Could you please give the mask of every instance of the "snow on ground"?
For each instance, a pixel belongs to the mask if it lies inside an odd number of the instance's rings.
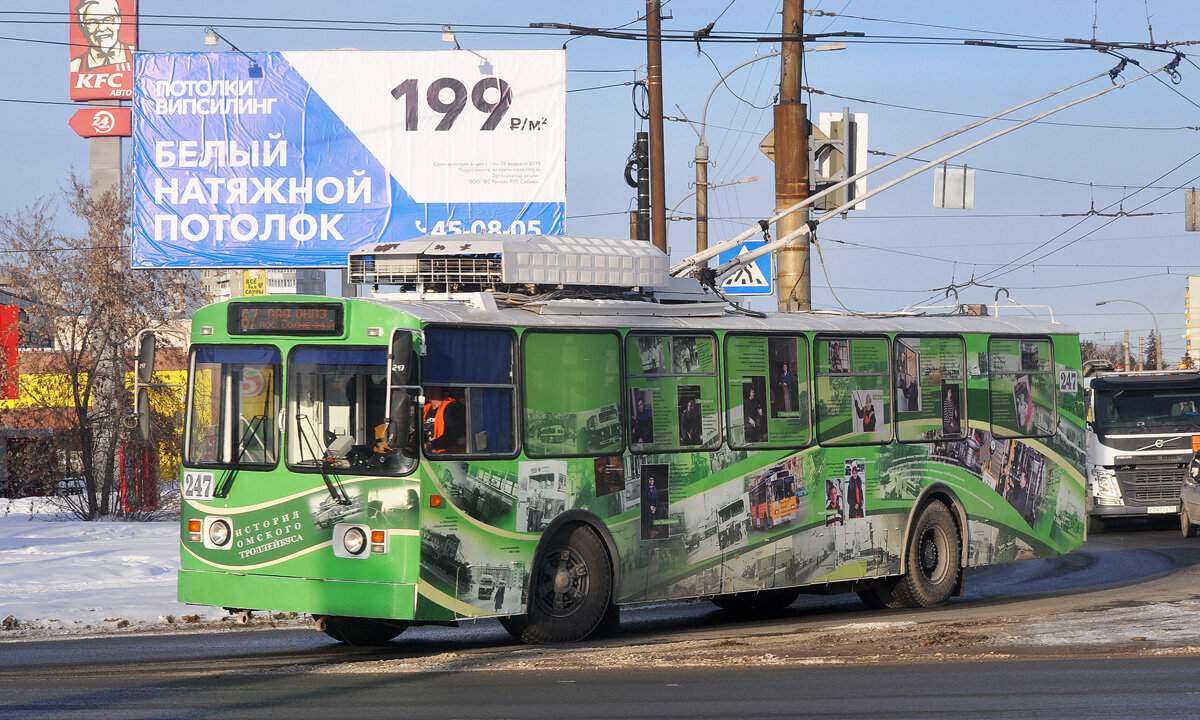
[[[43,630],[53,632],[93,631],[140,625],[163,624],[187,617],[186,622],[217,620],[226,615],[224,609],[186,605],[176,601],[179,535],[178,522],[86,522],[64,518],[54,507],[50,498],[0,499],[0,623],[10,616],[17,621],[17,630]]]

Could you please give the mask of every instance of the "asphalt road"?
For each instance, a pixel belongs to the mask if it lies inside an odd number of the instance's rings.
[[[307,628],[0,642],[0,718],[373,717],[690,717],[1034,717],[1194,717],[1200,698],[1200,658],[1084,658],[822,667],[656,667],[512,672],[473,669],[527,654],[492,620],[454,628],[413,628],[384,649],[349,648]],[[1200,564],[1200,542],[1184,540],[1177,531],[1140,529],[1097,536],[1066,558],[1023,562],[969,571],[966,595],[944,608],[881,614],[865,610],[854,596],[804,596],[790,608],[769,618],[746,619],[703,602],[673,603],[624,610],[621,637],[537,652],[562,658],[629,644],[644,649],[687,640],[740,638],[885,619],[917,618],[921,623],[951,623],[1001,613],[1033,617],[1081,605],[1118,606],[1131,598],[1171,600],[1186,590],[1195,596],[1193,566]],[[398,658],[426,659],[456,657],[454,666],[399,673],[385,669]]]

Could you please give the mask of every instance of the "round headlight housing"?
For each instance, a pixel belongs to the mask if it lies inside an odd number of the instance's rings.
[[[358,527],[351,527],[347,529],[342,538],[342,544],[347,553],[354,555],[359,555],[363,553],[367,547],[367,536],[363,529]]]
[[[209,524],[208,531],[208,539],[213,546],[222,547],[228,544],[232,535],[231,525],[225,519],[218,519],[213,521]]]

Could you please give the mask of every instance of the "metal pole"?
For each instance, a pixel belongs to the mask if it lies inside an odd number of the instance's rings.
[[[695,204],[696,252],[700,252],[708,248],[708,169],[709,149],[706,143],[702,141],[695,148],[695,160],[696,171],[695,192],[696,196]]]
[[[1142,307],[1151,317],[1155,327],[1156,345],[1156,369],[1160,370],[1164,369],[1162,362],[1162,336],[1158,325],[1156,316],[1152,310],[1146,305],[1138,301],[1124,298],[1113,299],[1098,301],[1095,305],[1100,306],[1113,302],[1128,302]],[[1128,338],[1128,332],[1126,332],[1126,345],[1127,349],[1129,345]],[[1128,365],[1128,349],[1126,364]]]
[[[774,108],[776,202],[775,210],[777,214],[808,198],[808,125],[805,107],[801,100],[804,0],[784,0],[783,9],[781,68],[779,102]],[[779,311],[806,311],[811,309],[810,247],[806,237],[776,250],[776,288]],[[804,209],[784,216],[777,221],[777,236],[794,234],[808,222],[808,210]]]
[[[667,253],[665,200],[664,153],[661,29],[660,0],[646,0],[647,51],[647,87],[649,99],[649,124],[651,195],[651,236],[653,244]]]

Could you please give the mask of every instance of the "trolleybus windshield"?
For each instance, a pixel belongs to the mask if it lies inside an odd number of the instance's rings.
[[[272,347],[196,346],[193,350],[189,375],[190,411],[187,422],[185,457],[188,465],[207,467],[233,467],[274,466],[278,459],[278,434],[275,421],[278,412],[280,356],[278,349]]]

